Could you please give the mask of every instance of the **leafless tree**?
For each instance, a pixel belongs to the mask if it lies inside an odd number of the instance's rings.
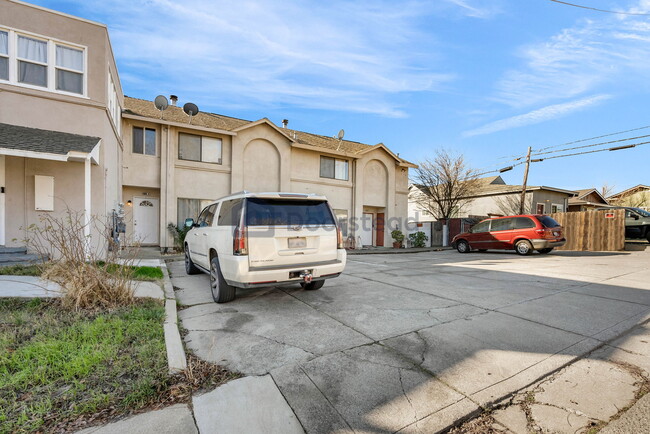
[[[419,162],[412,181],[415,188],[410,198],[422,209],[426,211],[439,220],[452,218],[466,205],[472,201],[480,186],[476,171],[470,168],[462,155],[454,155],[445,150],[438,150],[432,159],[425,159]]]
[[[612,194],[614,190],[615,186],[607,183],[604,183],[601,187],[600,192],[603,198],[606,198]]]
[[[520,213],[521,198],[519,193],[515,194],[505,195],[501,197],[495,197],[495,201],[501,213],[506,216],[511,215],[519,215]],[[531,214],[533,209],[533,198],[531,193],[526,193],[524,204],[524,214]]]
[[[638,193],[628,195],[622,198],[615,200],[610,201],[610,204],[620,206],[641,208],[645,208],[650,206],[650,194],[647,192],[636,192]]]

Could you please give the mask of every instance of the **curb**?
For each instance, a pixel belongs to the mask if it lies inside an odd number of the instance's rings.
[[[372,254],[412,254],[430,252],[435,252],[449,250],[455,250],[451,247],[436,247],[432,248],[404,248],[398,249],[376,250],[361,250],[355,249],[347,250],[347,254],[348,256]]]
[[[169,373],[174,374],[182,371],[187,368],[187,361],[178,326],[176,300],[168,269],[164,261],[160,259],[160,267],[163,271],[163,287],[165,298],[165,311],[164,332],[167,354]]]

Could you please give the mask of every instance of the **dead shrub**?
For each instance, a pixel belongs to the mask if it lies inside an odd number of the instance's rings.
[[[26,244],[29,249],[34,251],[44,259],[42,266],[42,277],[58,283],[63,288],[62,303],[65,307],[77,310],[82,309],[111,308],[131,304],[134,300],[134,289],[131,284],[133,272],[133,263],[137,254],[137,248],[129,247],[121,249],[115,244],[110,236],[111,229],[109,224],[96,216],[92,216],[89,223],[84,222],[84,213],[68,209],[60,216],[49,213],[42,213],[39,217],[39,224],[33,224],[26,228]],[[86,235],[86,228],[90,228],[90,235]]]

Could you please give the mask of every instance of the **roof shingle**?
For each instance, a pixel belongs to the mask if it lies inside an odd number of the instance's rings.
[[[0,123],[0,148],[5,148],[26,151],[65,155],[72,151],[90,153],[101,138],[47,130],[32,128]]]

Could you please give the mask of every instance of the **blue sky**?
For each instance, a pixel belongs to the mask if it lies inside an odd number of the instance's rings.
[[[373,144],[382,142],[405,158],[414,162],[432,155],[436,148],[444,148],[464,154],[471,166],[484,172],[509,165],[507,157],[523,155],[529,145],[537,149],[649,125],[650,63],[650,16],[600,13],[543,0],[318,1],[116,0],[39,0],[32,3],[108,24],[125,95],[153,100],[157,94],[179,94],[179,103],[194,102],[203,110],[254,120],[266,116],[279,125],[284,117],[289,119],[291,128],[332,136],[344,127],[347,139]],[[572,189],[611,185],[617,192],[638,184],[650,184],[650,144],[631,149],[547,160],[531,165],[529,184]],[[596,8],[650,15],[650,0],[574,0]],[[520,184],[524,169],[520,166],[502,175],[507,183]],[[650,134],[650,129],[605,138],[609,140]],[[599,143],[603,139],[576,145]]]

